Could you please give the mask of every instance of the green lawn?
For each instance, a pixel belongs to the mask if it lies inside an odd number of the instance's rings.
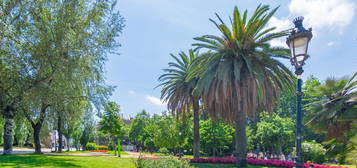
[[[129,158],[107,157],[81,156],[49,155],[38,155],[32,154],[34,155],[18,155],[4,156],[0,156],[0,167],[3,168],[72,168],[76,167],[76,168],[80,167],[85,168],[135,168],[133,161],[134,160]],[[198,164],[196,163],[191,165],[197,168],[232,168],[234,165],[224,164]],[[250,166],[247,168],[258,168],[260,167]]]
[[[0,167],[3,168],[62,168],[60,167],[68,168],[73,167],[94,168],[133,168],[135,167],[131,159],[127,158],[109,157],[104,157],[82,156],[66,156],[44,155],[14,155],[10,156],[0,156]]]
[[[32,154],[34,155],[18,155],[4,156],[0,155],[0,167],[3,168],[63,168],[72,168],[76,167],[89,168],[135,168],[134,163],[133,164],[134,159],[128,158],[109,157],[87,156],[77,156],[55,155],[38,155]],[[232,164],[221,164],[195,163],[190,164],[196,168],[232,168],[235,166]],[[265,168],[267,167],[249,166],[246,168]],[[350,168],[356,168],[351,166]]]

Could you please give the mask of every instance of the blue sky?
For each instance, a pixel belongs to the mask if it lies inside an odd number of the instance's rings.
[[[111,99],[119,103],[125,117],[132,117],[145,108],[150,114],[163,112],[167,107],[159,100],[160,88],[154,89],[158,84],[157,79],[171,59],[169,53],[176,53],[190,49],[195,37],[207,34],[219,35],[215,27],[208,19],[213,18],[216,11],[223,19],[231,15],[235,5],[241,10],[247,9],[251,13],[259,3],[267,4],[273,7],[280,6],[279,10],[269,24],[269,26],[275,26],[280,30],[292,27],[291,20],[297,16],[305,16],[305,27],[312,27],[314,35],[309,51],[311,57],[307,62],[303,76],[313,75],[321,79],[332,76],[350,75],[357,71],[357,22],[356,15],[357,1],[352,0],[262,0],[170,0],[119,0],[117,6],[126,21],[123,33],[118,40],[123,45],[116,50],[121,55],[110,55],[106,67],[108,84],[113,85],[117,87]],[[270,42],[274,45],[285,45],[283,39]],[[287,66],[291,67],[287,61]]]

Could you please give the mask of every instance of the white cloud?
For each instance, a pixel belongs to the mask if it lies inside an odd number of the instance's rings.
[[[275,17],[272,17],[269,21],[268,25],[269,29],[271,27],[276,27],[276,29],[272,32],[277,32],[289,29],[290,28],[293,26],[292,22],[288,19],[279,19]]]
[[[315,29],[319,29],[327,27],[330,28],[341,28],[346,26],[351,23],[352,19],[354,15],[355,4],[350,0],[292,0],[289,6],[290,13],[294,15],[301,15],[305,17],[307,27],[312,27]]]
[[[269,42],[271,46],[278,47],[288,47],[284,40],[282,39],[274,39]]]
[[[274,17],[272,17],[268,23],[267,28],[275,27],[277,28],[273,31],[271,32],[277,32],[281,31],[286,30],[292,27],[292,22],[290,20],[286,19],[281,19]],[[278,39],[274,39],[269,42],[270,44],[271,45],[275,47],[287,47],[287,46],[285,42],[286,39],[284,38],[280,38]]]
[[[331,41],[327,43],[327,46],[332,46],[336,45],[336,42],[332,41]]]
[[[153,104],[157,105],[158,106],[165,106],[166,104],[167,103],[162,102],[160,99],[153,96],[147,95],[145,98],[150,102]]]
[[[350,24],[354,15],[355,5],[351,0],[291,0],[289,7],[290,15],[284,18],[272,17],[269,22],[267,27],[276,27],[275,32],[289,29],[294,27],[292,21],[295,16],[301,16],[305,17],[304,22],[306,28],[312,27],[314,36],[315,36],[319,33],[315,30],[320,30],[324,28],[333,29],[333,30],[337,29],[339,35],[343,34],[342,28]],[[273,46],[286,47],[285,38],[281,38],[279,39],[275,39],[269,42]],[[331,46],[336,45],[336,42],[330,42],[326,45]]]

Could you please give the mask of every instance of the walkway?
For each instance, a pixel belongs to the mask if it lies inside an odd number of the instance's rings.
[[[13,148],[13,152],[12,153],[13,155],[28,154],[32,154],[36,151],[34,149],[26,148]],[[41,151],[46,154],[46,153],[50,153],[51,151],[51,149],[49,148],[42,148]],[[3,148],[0,149],[0,154],[4,153],[3,152]]]
[[[116,156],[101,152],[87,152],[69,153],[51,153],[51,149],[49,148],[42,148],[41,150],[44,154],[49,155],[59,155],[78,156],[92,156],[111,157],[116,157]],[[12,154],[15,155],[28,154],[32,154],[36,151],[34,149],[24,148],[14,148]],[[140,155],[140,153],[127,151],[128,154],[123,155],[120,157],[125,158],[138,158]],[[143,157],[159,157],[157,156],[156,156],[148,154],[142,154]],[[1,150],[0,148],[0,154],[4,153],[3,152],[2,148]]]

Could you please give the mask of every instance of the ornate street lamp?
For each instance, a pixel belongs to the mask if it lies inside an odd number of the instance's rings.
[[[302,23],[304,18],[302,17],[298,17],[293,20],[295,27],[291,32],[291,33],[288,37],[286,42],[289,47],[291,51],[291,57],[290,61],[295,68],[295,73],[298,79],[297,84],[297,107],[296,130],[296,168],[303,168],[303,163],[301,153],[302,149],[301,145],[302,141],[302,135],[301,131],[302,123],[302,109],[301,105],[302,95],[303,94],[301,89],[302,85],[302,81],[301,76],[304,71],[302,67],[305,63],[305,61],[308,57],[307,50],[308,52],[308,46],[310,41],[312,37],[312,29],[307,30],[304,28]]]

